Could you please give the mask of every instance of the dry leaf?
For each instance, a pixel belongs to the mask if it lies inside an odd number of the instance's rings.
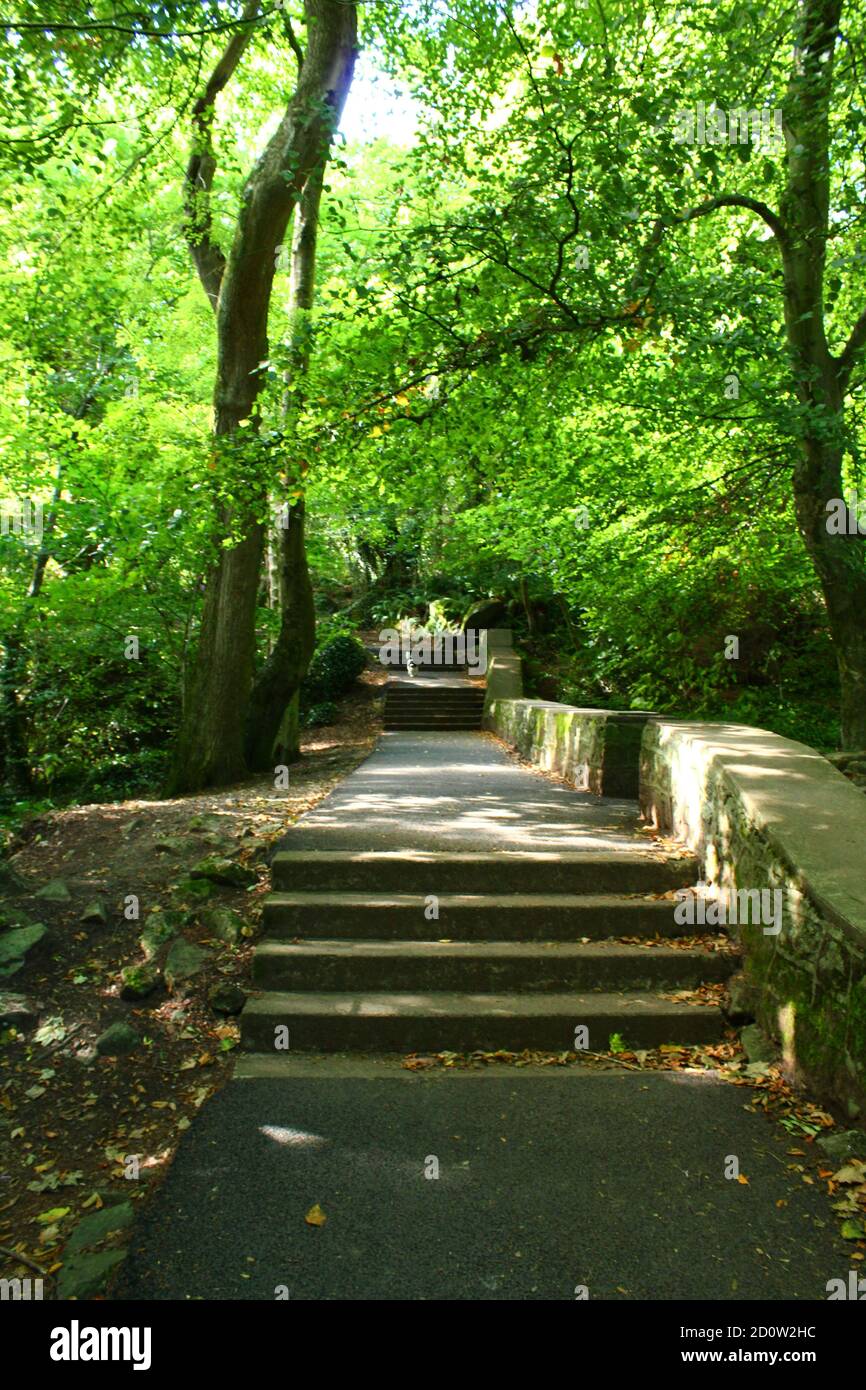
[[[832,1175],[834,1181],[844,1184],[858,1184],[866,1181],[866,1164],[856,1160],[844,1166]],[[822,1171],[821,1176],[826,1176]]]

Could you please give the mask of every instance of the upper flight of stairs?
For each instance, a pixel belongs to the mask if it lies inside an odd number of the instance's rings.
[[[537,1049],[572,1050],[576,1026],[589,1028],[589,1051],[606,1051],[615,1032],[631,1047],[710,1042],[722,1037],[723,1019],[719,1009],[667,998],[672,993],[723,980],[732,968],[729,958],[700,948],[639,944],[655,938],[675,940],[674,899],[653,896],[694,883],[697,865],[688,858],[665,859],[638,852],[531,853],[361,852],[333,850],[277,853],[273,865],[273,892],[263,907],[266,935],[253,956],[253,984],[263,994],[249,1001],[240,1020],[244,1048],[273,1055],[277,1027],[288,1026],[291,1051],[421,1052]],[[434,898],[439,918],[429,920]]]
[[[386,730],[476,730],[481,729],[485,695],[484,689],[467,684],[463,685],[430,682],[415,684],[408,680],[398,682],[389,682],[386,688],[384,726]]]

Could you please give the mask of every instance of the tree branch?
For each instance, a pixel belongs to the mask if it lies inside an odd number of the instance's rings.
[[[281,120],[255,164],[244,185],[238,221],[218,304],[217,328],[220,344],[219,388],[228,419],[239,410],[244,419],[258,390],[260,364],[267,359],[267,317],[277,252],[307,179],[327,161],[330,145],[348,93],[357,52],[357,14],[355,4],[340,0],[303,0],[308,44],[294,93]]]
[[[574,163],[574,145],[576,136],[566,144],[566,176],[565,197],[572,213],[572,224],[570,229],[557,240],[556,263],[551,278],[548,291],[551,297],[555,297],[564,266],[565,247],[579,235],[580,227],[580,211],[574,195],[575,168]]]
[[[247,0],[241,23],[243,27],[232,36],[193,107],[194,146],[185,174],[185,231],[191,254],[202,285],[214,310],[217,304],[225,265],[225,256],[212,239],[210,196],[216,165],[212,144],[212,129],[216,96],[225,88],[235,71],[252,35],[251,24],[258,14],[261,0]]]
[[[743,208],[751,211],[760,217],[772,230],[781,247],[786,247],[788,243],[787,231],[780,217],[767,205],[761,201],[744,195],[729,194],[714,197],[699,205],[675,216],[672,220],[672,224],[683,223],[703,217],[723,208]]]
[[[296,58],[298,66],[298,77],[303,66],[304,56],[303,49],[294,31],[288,14],[284,14],[284,27],[288,41]]]
[[[281,7],[279,4],[261,14],[249,15],[245,12],[240,19],[223,21],[209,27],[186,30],[165,30],[149,28],[142,26],[124,26],[111,21],[94,21],[90,23],[79,23],[57,20],[27,21],[13,18],[5,19],[0,18],[0,29],[11,29],[18,32],[58,33],[62,32],[85,33],[105,32],[122,34],[133,38],[144,37],[163,39],[171,39],[189,37],[204,37],[254,25],[259,17],[263,19],[279,11]]]
[[[844,348],[837,359],[840,370],[840,381],[844,389],[847,385],[861,349],[866,345],[866,307],[864,309],[853,328]]]

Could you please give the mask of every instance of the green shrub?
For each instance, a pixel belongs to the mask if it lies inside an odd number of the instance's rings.
[[[366,653],[361,641],[347,634],[341,634],[321,647],[314,655],[307,675],[302,685],[302,705],[308,710],[322,702],[334,700],[349,689],[366,666]]]
[[[311,706],[304,712],[301,722],[304,727],[309,727],[334,723],[338,713],[338,707],[334,701],[322,701]]]
[[[162,749],[141,749],[137,751],[103,759],[85,774],[76,787],[75,799],[80,803],[124,800],[141,795],[158,795],[169,771],[169,753]]]

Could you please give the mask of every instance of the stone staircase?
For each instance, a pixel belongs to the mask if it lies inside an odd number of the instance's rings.
[[[697,868],[692,859],[626,851],[565,853],[306,850],[277,853],[273,863],[273,893],[264,902],[265,937],[253,956],[253,984],[262,993],[248,1002],[241,1019],[242,1043],[247,1050],[273,1055],[278,1027],[287,1026],[291,1051],[426,1052],[519,1049],[570,1050],[579,1026],[587,1027],[589,1051],[607,1051],[613,1033],[629,1046],[649,1048],[664,1043],[698,1044],[721,1038],[724,1019],[717,1008],[669,998],[672,993],[723,980],[732,968],[729,958],[695,946],[639,944],[656,938],[675,941],[674,898],[657,896],[694,883]]]
[[[386,687],[384,718],[384,729],[417,731],[432,730],[479,730],[482,726],[485,695],[484,689],[470,684],[455,684],[439,678],[420,677],[417,684],[409,678],[398,681],[390,680]]]

